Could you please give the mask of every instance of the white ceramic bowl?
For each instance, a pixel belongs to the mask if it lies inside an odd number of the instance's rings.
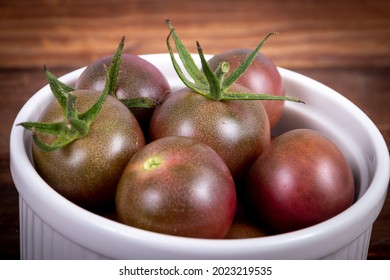
[[[279,133],[294,128],[311,128],[325,133],[339,146],[351,164],[357,185],[357,193],[356,202],[347,210],[331,219],[311,227],[289,233],[272,236],[234,240],[211,240],[176,237],[146,231],[124,225],[92,213],[76,206],[58,194],[45,183],[34,169],[30,155],[31,141],[31,133],[19,126],[14,126],[11,133],[10,148],[12,176],[20,197],[20,223],[21,255],[23,259],[198,259],[365,259],[367,255],[372,226],[382,208],[386,196],[389,179],[389,154],[384,140],[377,128],[363,112],[344,97],[323,84],[289,70],[280,69],[288,95],[298,97],[305,101],[305,105],[287,102],[285,113],[275,130]],[[23,107],[15,120],[15,124],[25,121],[34,121],[53,97],[47,85],[33,96]],[[182,85],[171,65],[170,58],[166,53],[142,56],[158,67],[166,76],[174,89]],[[63,81],[72,85],[83,70],[79,69],[62,77]]]

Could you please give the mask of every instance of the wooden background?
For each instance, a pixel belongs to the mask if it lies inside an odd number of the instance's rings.
[[[195,53],[195,41],[199,40],[206,53],[221,52],[230,48],[254,48],[269,31],[279,31],[279,35],[268,40],[262,51],[279,66],[291,69],[323,82],[343,94],[362,109],[377,125],[389,146],[390,140],[390,30],[390,1],[370,0],[332,0],[328,1],[278,0],[271,1],[239,0],[212,1],[200,0],[193,1],[127,0],[35,0],[0,0],[0,186],[0,258],[10,259],[19,258],[18,199],[9,171],[9,135],[14,118],[21,107],[32,94],[46,84],[41,68],[46,63],[57,76],[85,65],[97,58],[113,52],[122,35],[126,36],[125,52],[138,54],[166,52],[165,38],[169,32],[164,22],[167,17],[171,20],[186,45]],[[369,259],[390,259],[390,199],[388,198],[381,214],[374,225],[369,252]]]
[[[127,51],[138,54],[166,52],[165,39],[168,32],[163,20],[170,18],[177,29],[186,45],[195,47],[195,40],[199,40],[207,53],[213,53],[233,47],[254,47],[269,31],[279,31],[281,35],[269,41],[263,51],[272,57],[278,65],[290,68],[335,67],[388,67],[390,60],[390,39],[389,32],[390,4],[386,1],[370,0],[356,1],[342,0],[319,1],[285,0],[262,1],[254,0],[212,0],[181,1],[125,0],[64,0],[38,0],[34,1],[24,0],[9,1],[1,0],[0,9],[0,67],[38,67],[45,63],[54,66],[81,66],[103,55],[110,53],[122,35],[127,37]]]

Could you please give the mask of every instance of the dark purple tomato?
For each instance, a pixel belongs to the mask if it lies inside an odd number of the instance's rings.
[[[228,233],[225,237],[225,239],[238,239],[251,238],[262,237],[267,235],[257,222],[256,224],[252,219],[252,218],[246,211],[242,204],[239,198],[237,201],[237,207],[234,219],[232,224]]]
[[[248,203],[259,222],[273,233],[282,233],[301,229],[321,222],[333,217],[348,208],[353,203],[354,193],[354,180],[350,165],[336,145],[320,133],[310,129],[295,129],[287,132],[277,137],[255,162],[248,173],[245,193]]]
[[[213,101],[186,88],[172,94],[166,99],[164,103],[157,107],[152,117],[150,127],[150,136],[152,140],[168,136],[184,136],[193,138],[201,141],[213,148],[221,157],[225,162],[235,179],[239,180],[254,161],[270,143],[270,129],[267,115],[261,103],[254,101]],[[231,91],[247,91],[249,90],[238,85],[233,85]]]
[[[52,188],[71,201],[83,207],[92,208],[114,203],[116,188],[121,175],[127,163],[133,154],[145,144],[144,136],[138,123],[127,107],[114,97],[108,96],[100,112],[92,122],[87,136],[76,140],[65,147],[54,151],[47,152],[43,151],[34,144],[32,148],[33,158],[36,170],[40,175]],[[101,92],[86,90],[79,90],[72,93],[77,96],[76,108],[79,112],[83,112],[91,107],[100,96]],[[58,101],[53,101],[43,112],[38,121],[46,123],[63,121],[64,117]],[[39,133],[38,137],[45,143],[50,143],[52,136]]]
[[[276,66],[268,57],[261,53],[258,53],[251,65],[236,82],[251,90],[252,92],[262,94],[268,94],[278,96],[285,96],[285,91],[281,76]],[[251,54],[252,50],[248,49],[233,49],[226,52],[214,55],[208,62],[210,67],[215,70],[221,62],[229,62],[231,71],[235,69],[245,60],[247,56]],[[268,115],[270,123],[270,128],[274,127],[279,120],[284,110],[284,101],[261,100],[262,103]]]
[[[128,225],[151,231],[172,235],[202,238],[223,238],[231,226],[236,208],[236,197],[234,181],[228,169],[223,161],[210,147],[194,139],[183,137],[166,137],[150,143],[135,154],[129,162],[119,182],[116,197],[116,205],[119,221]]]
[[[142,58],[136,55],[124,54],[122,57],[121,66],[117,83],[117,88],[115,94],[118,99],[125,99],[137,97],[141,97],[150,98],[155,104],[159,104],[170,92],[170,86],[161,72],[154,65]],[[106,79],[106,72],[112,60],[112,55],[98,60],[88,66],[79,77],[76,83],[76,89],[92,89],[102,91],[105,85]],[[137,119],[143,129],[148,126],[154,107],[150,108],[132,108],[130,109]]]

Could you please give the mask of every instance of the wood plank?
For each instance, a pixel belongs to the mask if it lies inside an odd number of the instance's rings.
[[[321,2],[313,1],[289,0],[260,1],[248,0],[236,1],[232,0],[220,1],[193,0],[187,1],[129,1],[123,0],[107,1],[101,0],[67,1],[20,0],[16,1],[3,1],[0,5],[0,68],[11,67],[39,67],[44,64],[59,66],[83,66],[95,59],[113,52],[122,35],[126,35],[126,51],[137,54],[166,52],[165,39],[168,33],[164,20],[170,18],[183,40],[190,50],[195,52],[195,41],[199,40],[207,53],[214,53],[237,47],[254,48],[268,32],[277,31],[281,34],[270,39],[263,49],[278,65],[289,68],[360,67],[385,67],[390,65],[390,1],[371,0],[371,1],[334,0]]]

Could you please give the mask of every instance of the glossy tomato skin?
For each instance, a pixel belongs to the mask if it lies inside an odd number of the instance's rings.
[[[134,155],[126,167],[118,186],[116,198],[116,205],[118,216],[120,221],[131,226],[166,234],[190,237],[205,238],[223,238],[230,228],[236,208],[236,196],[234,182],[228,169],[220,157],[208,146],[194,139],[183,137],[165,137],[150,143]]]
[[[255,162],[248,173],[245,191],[248,203],[260,222],[273,233],[282,233],[301,229],[324,221],[340,213],[353,204],[354,192],[354,181],[352,171],[348,162],[335,144],[318,132],[307,129],[295,129],[278,136],[269,147]]]
[[[194,93],[185,88],[170,95],[161,106],[157,107],[153,115],[150,126],[150,135],[151,139],[157,139],[168,136],[184,136],[193,138],[201,141],[213,148],[223,159],[233,175],[234,179],[240,179],[253,162],[270,143],[270,130],[267,115],[262,105],[256,101],[213,101],[199,94]],[[234,85],[232,90],[243,91],[247,90],[238,85]]]
[[[116,97],[108,96],[101,110],[91,125],[88,135],[75,141],[63,148],[49,152],[44,152],[33,144],[32,149],[33,158],[36,170],[50,186],[66,198],[83,207],[92,208],[114,203],[116,188],[121,175],[130,157],[145,144],[144,136],[138,123],[130,111]],[[79,112],[83,112],[93,104],[100,96],[100,92],[88,90],[80,90],[73,93],[77,96],[76,108]],[[44,111],[38,121],[43,122],[54,122],[63,120],[63,114],[57,101],[52,101]],[[50,136],[39,134],[40,139],[47,144],[50,140]]]
[[[136,55],[124,54],[122,56],[121,66],[118,78],[115,96],[120,99],[125,99],[137,97],[143,97],[150,98],[155,104],[159,104],[171,91],[169,83],[160,71],[154,65],[142,58]],[[76,89],[90,89],[103,91],[106,79],[106,72],[109,67],[112,60],[112,55],[102,58],[89,65],[80,76],[76,82]],[[132,108],[130,109],[137,119],[143,129],[147,127],[154,109],[155,108]]]
[[[276,66],[267,56],[262,53],[258,53],[255,59],[247,70],[236,82],[251,90],[252,92],[262,94],[267,94],[279,96],[285,96],[285,90],[281,76]],[[233,49],[228,51],[215,55],[208,61],[211,68],[216,69],[220,63],[225,61],[229,63],[231,71],[238,67],[247,57],[254,50],[246,49]],[[284,106],[284,101],[271,101],[263,100],[261,101],[267,112],[271,128],[275,126],[283,114]]]

